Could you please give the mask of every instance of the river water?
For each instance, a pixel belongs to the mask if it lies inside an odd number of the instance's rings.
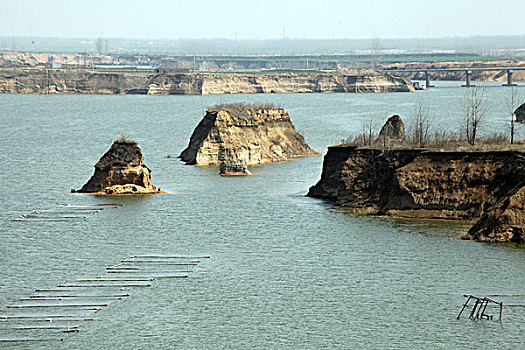
[[[52,287],[67,279],[94,277],[126,256],[145,254],[186,254],[211,256],[197,266],[188,279],[161,279],[148,288],[129,288],[130,297],[98,312],[92,322],[81,323],[81,332],[65,336],[64,341],[15,344],[24,348],[105,349],[125,348],[238,349],[404,348],[518,349],[524,346],[525,307],[503,307],[503,322],[455,320],[464,300],[462,295],[523,294],[517,297],[492,297],[506,303],[525,304],[525,247],[511,244],[489,244],[460,240],[463,224],[439,221],[411,221],[353,216],[322,201],[303,196],[321,175],[322,157],[305,158],[251,168],[254,177],[219,177],[217,168],[185,166],[175,158],[186,146],[191,134],[209,104],[239,101],[269,101],[287,108],[296,127],[315,150],[326,153],[326,147],[360,130],[362,122],[372,115],[381,123],[391,114],[399,114],[408,120],[419,98],[430,108],[435,128],[454,130],[461,116],[465,89],[457,82],[438,82],[437,88],[415,93],[365,94],[323,94],[188,96],[0,95],[0,147],[3,158],[0,210],[0,314],[12,312],[6,306],[33,293],[35,289]],[[93,165],[121,133],[139,141],[154,183],[171,194],[136,197],[105,197],[71,194],[70,188],[80,188],[93,173]],[[101,211],[82,220],[47,221],[35,220],[11,221],[21,215],[64,204],[92,206],[110,203],[125,204],[121,208]],[[485,130],[507,132],[506,89],[494,83],[486,88],[490,111]],[[0,338],[49,336],[56,333],[14,330],[0,322]]]

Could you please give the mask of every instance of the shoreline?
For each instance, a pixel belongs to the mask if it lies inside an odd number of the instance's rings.
[[[320,180],[308,190],[307,196],[331,202],[335,206],[363,216],[380,216],[399,219],[434,220],[460,220],[471,225],[470,229],[461,238],[479,241],[525,243],[523,231],[525,219],[521,208],[525,205],[525,184],[523,180],[525,156],[523,150],[446,151],[440,152],[409,148],[386,150],[375,148],[362,148],[350,146],[330,146],[325,157]]]
[[[63,94],[106,94],[171,95],[194,95],[300,93],[369,93],[392,92],[414,92],[415,90],[411,82],[401,77],[377,71],[365,70],[320,73],[306,72],[254,74],[244,73],[216,73],[200,72],[196,73],[166,72],[110,72],[90,70],[39,69],[1,68],[0,73],[0,93]]]
[[[166,194],[175,194],[177,193],[172,193],[165,191],[152,191],[148,192],[132,193],[112,193],[110,194],[103,191],[95,192],[84,192],[74,191],[76,192],[71,192],[71,194],[90,195],[101,196],[129,196],[145,195]]]

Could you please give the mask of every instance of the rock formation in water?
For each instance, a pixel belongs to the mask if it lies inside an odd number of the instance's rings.
[[[356,209],[363,212],[389,215],[395,217],[461,219],[477,221],[467,234],[466,238],[484,241],[498,241],[525,242],[525,215],[524,209],[525,175],[525,159],[523,153],[512,151],[476,152],[451,152],[429,151],[418,149],[402,149],[390,150],[366,148],[359,148],[352,146],[331,146],[324,159],[323,169],[320,181],[308,191],[308,196],[327,199],[335,202],[339,206]]]
[[[209,110],[193,132],[188,147],[181,153],[180,158],[188,164],[197,165],[218,165],[225,163],[223,168],[228,169],[232,164],[234,168],[238,166],[284,161],[296,157],[319,155],[307,145],[303,136],[298,133],[291,121],[288,113],[283,108],[255,107],[243,104],[218,105]]]
[[[495,184],[492,189],[493,195],[480,218],[469,231],[467,235],[468,238],[485,241],[510,242],[525,243],[525,158],[523,153],[514,153],[510,161],[496,171]]]
[[[245,160],[238,158],[236,152],[234,148],[224,148],[219,151],[219,156],[218,154],[220,164],[219,165],[220,170],[219,174],[225,176],[237,176],[252,175],[252,173],[248,170],[247,165]]]
[[[466,237],[476,240],[495,242],[510,242],[525,243],[525,187],[521,187],[516,191],[511,193],[499,199],[492,207],[487,209],[480,218],[468,232]]]
[[[525,122],[525,103],[522,103],[514,112],[514,114],[516,118],[516,121],[521,122]]]
[[[151,182],[151,171],[143,162],[143,155],[141,150],[136,142],[131,140],[119,139],[114,142],[110,148],[100,159],[95,166],[95,173],[90,179],[78,192],[83,193],[112,194],[146,194],[161,193],[161,190],[156,188]]]
[[[221,162],[219,166],[220,170],[219,174],[223,176],[239,176],[252,175],[252,173],[248,170],[247,166],[244,161],[240,160],[227,160],[222,162]]]
[[[62,93],[107,94],[196,95],[219,94],[260,93],[359,92],[403,92],[414,91],[413,84],[402,78],[375,71],[364,71],[349,73],[282,73],[260,74],[210,73],[162,73],[140,72],[107,72],[83,70],[41,69],[1,69],[0,74],[0,93],[30,93],[51,94]]]
[[[388,119],[381,129],[378,137],[376,142],[382,142],[385,140],[399,142],[405,141],[406,140],[404,123],[399,115],[394,115]]]

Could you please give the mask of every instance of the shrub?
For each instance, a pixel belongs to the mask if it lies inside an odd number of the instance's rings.
[[[253,120],[255,118],[250,115],[250,112],[255,113],[259,110],[268,109],[277,109],[282,107],[277,106],[272,103],[267,102],[261,103],[248,103],[241,102],[237,103],[221,104],[209,107],[207,110],[208,113],[212,113],[220,111],[225,111],[229,112],[232,116],[249,120]]]

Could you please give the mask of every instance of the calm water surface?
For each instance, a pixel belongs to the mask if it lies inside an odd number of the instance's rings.
[[[151,287],[130,289],[131,297],[98,312],[93,322],[82,324],[81,332],[67,337],[63,342],[24,344],[23,348],[105,349],[126,348],[235,349],[268,348],[320,349],[324,348],[421,349],[432,348],[513,349],[524,348],[525,308],[504,308],[503,323],[454,319],[464,301],[462,294],[525,294],[525,249],[521,246],[488,244],[459,240],[464,225],[447,222],[409,221],[356,217],[318,200],[303,196],[321,175],[322,156],[251,168],[254,177],[219,177],[217,168],[186,166],[165,154],[178,155],[185,147],[206,106],[233,101],[270,101],[287,108],[295,125],[314,149],[324,153],[327,146],[360,131],[362,121],[374,114],[380,125],[389,115],[400,114],[407,122],[419,97],[431,108],[434,124],[439,128],[456,129],[465,91],[458,83],[438,83],[438,88],[416,93],[368,94],[321,94],[193,96],[0,95],[0,148],[3,158],[0,210],[0,309],[5,313],[5,306],[31,294],[37,288],[52,287],[66,279],[94,277],[125,256],[141,254],[207,254],[212,258],[200,264],[188,280],[159,280]],[[138,141],[145,155],[145,162],[153,171],[152,182],[173,194],[151,196],[114,198],[69,194],[70,188],[80,188],[93,173],[93,165],[121,132]],[[123,208],[103,211],[84,220],[13,222],[20,215],[62,204],[89,205],[122,202]],[[491,117],[484,130],[507,131],[506,89],[492,83],[487,89]],[[5,338],[16,334],[0,323],[0,337]]]

